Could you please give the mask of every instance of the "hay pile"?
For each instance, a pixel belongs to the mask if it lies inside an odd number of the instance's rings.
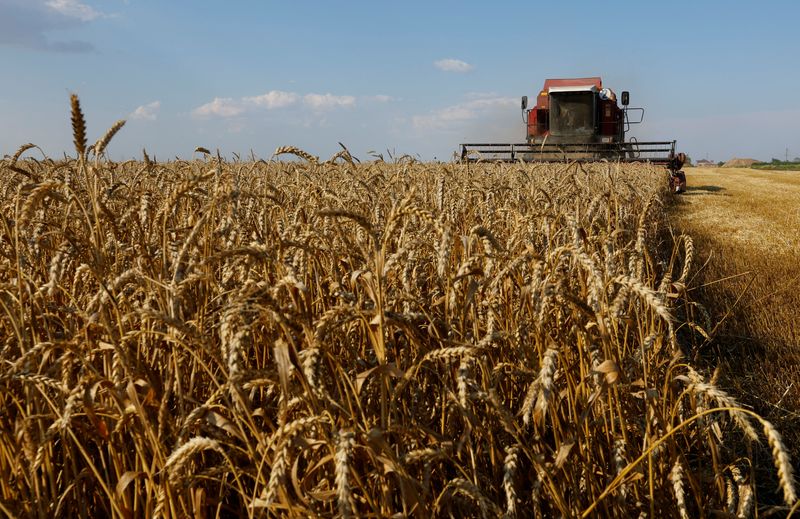
[[[722,168],[748,168],[758,161],[754,159],[748,158],[734,158],[723,164]]]

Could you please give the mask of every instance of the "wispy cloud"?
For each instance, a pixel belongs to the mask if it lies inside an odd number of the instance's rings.
[[[78,19],[83,22],[89,22],[103,16],[103,14],[90,6],[77,0],[49,0],[44,3],[51,10],[66,17]]]
[[[329,93],[323,94],[310,93],[303,95],[297,93],[274,90],[261,95],[244,97],[236,99],[232,98],[217,98],[194,109],[191,113],[198,117],[218,117],[227,118],[240,116],[258,110],[271,110],[285,108],[297,105],[302,102],[302,105],[314,111],[322,111],[340,108],[352,107],[356,105],[356,97],[348,95],[334,95]]]
[[[270,109],[281,108],[289,106],[297,102],[299,96],[294,93],[274,90],[258,96],[250,97],[245,97],[242,99],[243,103],[246,106],[250,105]]]
[[[94,44],[81,40],[53,41],[47,36],[53,31],[73,28],[109,16],[87,4],[76,0],[0,0],[0,45],[7,45],[49,52],[90,52],[94,50]]]
[[[472,92],[468,92],[463,95],[464,99],[470,100],[475,99],[480,99],[493,98],[502,97],[498,93],[493,91],[485,92],[474,91]]]
[[[138,107],[128,116],[132,119],[137,120],[145,120],[152,121],[157,119],[158,113],[161,105],[160,101],[155,101]]]
[[[304,96],[303,100],[305,104],[315,110],[326,110],[341,107],[351,107],[355,105],[356,101],[355,97],[347,95],[341,96],[333,95],[329,93],[323,94],[315,94],[311,93]]]
[[[442,59],[434,62],[435,67],[443,71],[450,72],[465,73],[474,69],[474,66],[464,61],[458,59],[448,58],[446,59]]]
[[[467,122],[490,115],[499,110],[504,110],[519,103],[515,98],[501,97],[489,97],[485,98],[471,99],[464,102],[439,109],[423,115],[412,116],[412,124],[416,129],[427,130],[440,130],[455,129]]]

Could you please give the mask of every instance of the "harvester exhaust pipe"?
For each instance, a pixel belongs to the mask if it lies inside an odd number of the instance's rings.
[[[672,169],[676,170],[676,171],[681,169],[686,161],[686,155],[681,152],[676,154],[672,164]]]

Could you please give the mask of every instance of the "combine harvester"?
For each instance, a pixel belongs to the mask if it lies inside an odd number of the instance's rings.
[[[625,135],[632,125],[642,123],[644,108],[629,108],[629,92],[623,91],[621,95],[621,108],[617,103],[616,95],[610,88],[604,88],[600,77],[569,79],[547,79],[534,107],[529,109],[527,96],[523,96],[521,105],[523,120],[527,127],[525,144],[461,144],[461,162],[478,161],[508,161],[544,162],[567,161],[590,162],[603,160],[625,162],[647,162],[664,166],[670,171],[670,189],[677,194],[683,192],[686,187],[685,174],[680,170],[685,161],[685,154],[675,152],[676,141],[640,142],[633,138],[625,141]],[[637,116],[633,121],[629,114]]]

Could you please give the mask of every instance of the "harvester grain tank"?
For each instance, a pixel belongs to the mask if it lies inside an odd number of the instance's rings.
[[[629,106],[629,92],[623,91],[618,102],[615,92],[608,88],[604,88],[600,77],[565,79],[547,79],[533,106],[529,108],[527,95],[522,97],[521,108],[526,130],[526,140],[522,143],[480,143],[461,144],[461,161],[579,161],[586,162],[604,160],[626,162],[645,162],[664,165],[670,172],[670,188],[675,192],[684,192],[686,184],[685,175],[680,169],[685,161],[685,154],[675,152],[676,141],[653,141],[641,142],[633,138],[626,140],[626,134],[632,125],[642,123],[645,109]]]

